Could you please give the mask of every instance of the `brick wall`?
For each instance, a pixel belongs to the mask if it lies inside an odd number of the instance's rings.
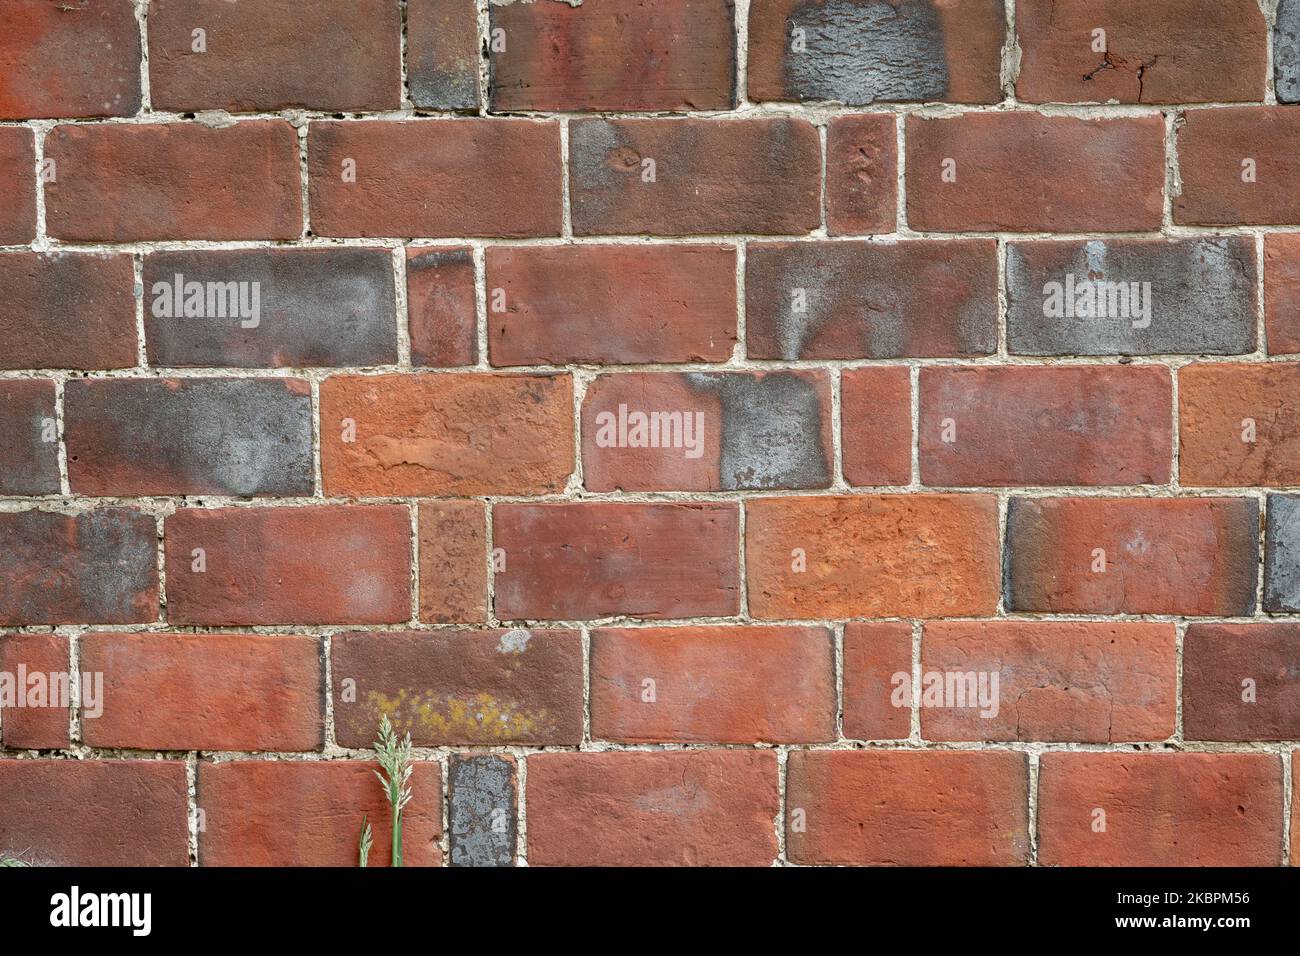
[[[13,697],[0,711],[0,852],[67,864],[352,864],[362,815],[386,819],[370,750],[382,712],[418,746],[405,852],[411,864],[1288,864],[1295,749],[1300,739],[1300,1],[1279,0],[540,0],[491,6],[484,0],[7,0],[0,16],[0,674],[84,674],[62,698]]]

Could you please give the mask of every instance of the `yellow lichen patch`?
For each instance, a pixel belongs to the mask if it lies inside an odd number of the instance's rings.
[[[469,740],[507,741],[534,738],[551,729],[553,722],[546,710],[528,710],[509,702],[503,702],[486,693],[480,693],[471,698],[445,697],[403,689],[392,697],[373,691],[368,694],[369,704],[375,709],[376,717],[386,714],[399,733],[411,732],[413,737],[454,742]]]

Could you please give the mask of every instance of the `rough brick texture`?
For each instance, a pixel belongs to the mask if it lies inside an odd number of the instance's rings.
[[[1173,216],[1176,223],[1203,225],[1258,224],[1300,224],[1300,115],[1277,106],[1189,111],[1177,136],[1177,151],[1180,167],[1181,193],[1173,198]]]

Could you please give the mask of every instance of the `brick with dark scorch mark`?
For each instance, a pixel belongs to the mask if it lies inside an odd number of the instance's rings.
[[[514,862],[517,838],[517,788],[515,759],[508,755],[455,755],[451,756],[449,766],[449,817],[450,865],[464,867],[512,866]]]
[[[1300,740],[1300,669],[1297,665],[1297,650],[1300,646],[1300,625],[1293,623],[1268,623],[1235,625],[1200,623],[1189,626],[1184,639],[1183,664],[1183,713],[1184,735],[1188,740],[1235,741]]]
[[[0,625],[56,624],[73,623],[134,624],[152,622],[158,617],[157,533],[155,519],[134,509],[109,507],[72,516],[33,510],[0,514]]]
[[[303,380],[255,378],[209,379],[149,379],[71,380],[65,388],[65,435],[70,483],[75,493],[94,495],[224,494],[241,496],[310,494],[313,488],[312,405],[309,384]]]
[[[857,114],[832,118],[827,129],[826,163],[828,232],[832,235],[894,233],[897,221],[897,129],[893,114]]]
[[[1266,504],[1265,558],[1264,579],[1264,609],[1270,613],[1300,613],[1300,495],[1269,495]]]
[[[59,749],[69,746],[70,709],[69,700],[60,690],[51,693],[47,682],[44,699],[25,697],[22,706],[5,706],[0,709],[0,738],[7,749]],[[69,638],[58,634],[20,633],[0,636],[0,673],[11,675],[19,694],[32,690],[31,684],[24,684],[18,676],[20,667],[29,675],[38,674],[71,675]]]
[[[579,632],[566,630],[485,630],[422,632],[358,632],[335,635],[331,650],[334,710],[338,742],[344,747],[368,747],[382,715],[387,714],[399,734],[410,733],[416,746],[471,745],[576,745],[583,736],[583,650]]]
[[[47,380],[0,380],[0,495],[38,495],[59,493],[60,482],[54,382]]]
[[[406,5],[407,59],[411,100],[418,109],[472,111],[477,109],[479,101],[479,65],[477,12],[475,0],[408,0]]]
[[[835,101],[854,106],[880,101],[937,101],[991,103],[1001,99],[1000,79],[1001,53],[1006,30],[1005,15],[1001,0],[968,0],[959,4],[939,0],[769,0],[753,3],[749,18],[749,98],[757,100]]]
[[[973,356],[993,353],[997,345],[997,248],[992,240],[922,240],[884,244],[853,241],[825,242],[756,243],[748,247],[746,262],[746,335],[748,357],[767,359],[828,359]]]
[[[1274,35],[1274,75],[1276,96],[1279,101],[1285,103],[1300,103],[1300,0],[1281,0],[1277,8]]]
[[[24,127],[0,127],[0,245],[27,243],[35,237],[36,212],[35,146],[32,130]]]
[[[1256,340],[1256,294],[1257,274],[1254,241],[1244,236],[1178,240],[1104,239],[1010,243],[1007,250],[1008,348],[1013,354],[1074,355],[1239,354],[1254,351]]]
[[[478,359],[476,312],[475,265],[470,247],[451,247],[439,248],[411,247],[406,252],[407,303],[411,361],[415,366],[444,367],[473,365]]]
[[[392,257],[387,249],[278,249],[157,252],[145,257],[143,269],[145,330],[150,364],[166,366],[294,367],[379,365],[397,362],[397,328]]]
[[[829,487],[831,479],[831,397],[829,377],[822,371],[778,371],[763,373],[630,373],[599,376],[589,387],[583,407],[582,432],[585,483],[590,490],[728,490]]]

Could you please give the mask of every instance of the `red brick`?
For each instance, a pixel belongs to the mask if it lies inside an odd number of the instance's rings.
[[[1270,354],[1300,354],[1300,234],[1269,234],[1265,239],[1264,291],[1267,347]]]
[[[18,633],[0,636],[0,674],[7,675],[0,680],[11,681],[15,706],[0,707],[0,727],[4,747],[11,749],[61,749],[69,746],[70,702],[58,681],[72,679],[68,638],[55,634]]]
[[[491,108],[496,111],[525,110],[553,111],[726,110],[735,104],[736,43],[733,0],[635,0],[587,0],[579,6],[565,3],[531,3],[489,7],[491,30],[504,32],[504,49],[490,52]]]
[[[997,349],[997,247],[993,240],[913,240],[899,243],[829,242],[752,243],[746,255],[746,343],[749,358],[785,360],[969,356],[990,354]]]
[[[722,362],[731,357],[737,336],[736,255],[733,247],[696,245],[582,245],[494,247],[487,250],[487,295],[491,362],[496,366],[582,363],[630,364],[648,362]]]
[[[730,627],[600,628],[591,634],[591,731],[594,738],[622,742],[807,743],[834,740],[836,703],[833,639],[828,629],[808,627]]]
[[[35,238],[36,219],[35,145],[32,130],[20,127],[0,127],[0,245],[24,244]]]
[[[148,18],[150,90],[153,108],[180,112],[213,109],[249,112],[268,112],[291,108],[348,111],[396,109],[401,103],[401,14],[398,0],[315,0],[307,5],[295,0],[260,0],[256,3],[230,3],[225,0],[151,0]],[[192,30],[205,30],[206,51],[194,51]]]
[[[1282,852],[1282,767],[1277,755],[1258,753],[1047,753],[1041,756],[1038,799],[1039,864],[1056,866],[1279,866]],[[1102,821],[1097,811],[1104,811],[1104,832],[1096,832]]]
[[[297,139],[293,127],[283,120],[252,120],[219,129],[193,123],[66,125],[54,127],[45,140],[45,156],[56,163],[57,180],[45,184],[46,221],[50,235],[72,241],[295,239],[301,235],[302,222]]]
[[[473,365],[478,361],[475,268],[471,249],[467,247],[414,247],[406,250],[407,299],[411,361],[416,366],[446,367]]]
[[[173,624],[215,625],[390,623],[407,620],[410,615],[410,513],[404,505],[324,506],[265,508],[181,509],[165,521],[165,540],[169,619]],[[195,548],[203,550],[207,571],[195,572]]]
[[[152,622],[158,617],[157,532],[154,518],[131,508],[108,507],[72,515],[33,510],[0,513],[0,625],[60,624],[77,623],[134,624]]]
[[[911,687],[912,626],[905,622],[848,622],[845,626],[843,640],[843,731],[845,737],[862,740],[906,739],[910,734],[911,707],[894,705],[895,675],[906,675],[907,686]]]
[[[747,501],[745,544],[749,606],[754,617],[788,619],[855,617],[936,617],[992,614],[996,608],[999,567],[996,500],[983,495],[865,495],[767,498]]]
[[[1025,112],[970,114],[948,119],[907,118],[907,217],[912,229],[935,231],[1102,232],[1157,230],[1162,222],[1165,163],[1161,116],[1090,120]],[[955,181],[944,181],[945,163],[955,161]]]
[[[197,774],[197,803],[203,825],[198,835],[201,866],[357,866],[362,819],[369,821],[375,838],[368,865],[376,868],[390,865],[391,814],[384,791],[376,780],[377,764],[358,760],[327,761],[311,760],[238,760],[221,763],[200,762]],[[441,768],[435,761],[416,761],[410,784],[413,796],[403,813],[403,862],[405,866],[437,866],[441,864],[442,808]]]
[[[1169,481],[1172,443],[1172,380],[1164,366],[1001,366],[923,368],[920,374],[919,462],[922,483],[942,486],[1111,485],[1162,484]]]
[[[1300,483],[1300,371],[1300,363],[1236,364],[1218,363],[1186,366],[1179,370],[1179,446],[1180,478],[1184,485],[1227,487],[1254,485],[1284,486]]]
[[[938,866],[1024,865],[1029,862],[1028,768],[1025,754],[1008,752],[904,751],[862,750],[858,751],[797,751],[790,754],[787,773],[786,824],[788,854],[792,862],[803,864]],[[796,813],[803,814],[802,829]]]
[[[574,233],[581,235],[634,234],[680,235],[742,233],[775,234],[806,233],[820,224],[820,144],[816,129],[805,120],[784,117],[747,119],[581,119],[570,124],[570,192]],[[644,161],[654,160],[653,181],[646,181],[651,171]]]
[[[922,736],[930,740],[1114,742],[1164,740],[1175,731],[1176,677],[1176,635],[1172,623],[998,621],[994,622],[936,622],[925,625],[922,643]],[[990,675],[997,672],[996,713],[967,696],[967,706],[945,696],[942,706],[929,706],[926,695],[928,675]]]
[[[755,100],[829,100],[858,106],[878,101],[937,101],[991,103],[1001,100],[1001,53],[1006,31],[1005,11],[999,0],[919,0],[755,0],[749,14],[748,96]],[[793,50],[793,30],[802,30],[805,50]]]
[[[479,42],[476,0],[406,0],[407,60],[411,100],[417,108],[440,110],[463,110],[476,111],[479,104]]]
[[[0,369],[50,368],[105,369],[128,367],[137,363],[133,265],[129,254],[100,255],[68,252],[43,253],[13,252],[0,254],[0,287],[6,291],[0,306],[0,336],[7,344],[0,357]]]
[[[1009,610],[1057,613],[1112,614],[1249,615],[1254,612],[1258,557],[1258,503],[1250,498],[1014,498],[1008,503],[1006,548],[1005,605]]]
[[[357,496],[408,495],[532,494],[562,490],[573,467],[572,426],[572,378],[567,375],[534,376],[477,374],[334,376],[322,384],[320,401],[322,476],[327,493]],[[355,441],[345,439],[346,419],[355,423]]]
[[[504,551],[505,570],[495,574],[495,612],[502,620],[535,619],[568,620],[623,615],[646,618],[675,618],[730,615],[739,612],[739,511],[733,503],[621,503],[583,502],[544,504],[501,504],[493,508],[494,545]]]
[[[486,517],[483,503],[475,500],[459,501],[421,502],[419,509],[420,618],[425,621],[440,623],[466,622],[483,623],[487,614],[487,572]]]
[[[258,751],[300,751],[321,749],[324,742],[323,675],[320,640],[306,635],[252,635],[98,633],[81,639],[81,671],[104,676],[101,713],[98,717],[82,703],[82,740],[93,747],[157,750]]]
[[[1269,30],[1256,0],[1157,0],[1140,4],[1110,0],[1017,0],[1015,21],[1021,55],[1016,97],[1025,102],[1086,102],[1159,103],[1219,102],[1264,99]],[[1104,30],[1104,51],[1094,51],[1097,29]]]
[[[55,384],[49,380],[27,379],[0,379],[0,494],[13,495],[58,494],[60,489],[55,399]]]
[[[140,106],[140,30],[132,0],[108,0],[93,4],[52,3],[47,0],[10,0],[5,6],[5,30],[0,36],[0,74],[6,78],[0,93],[0,119],[124,116],[135,114]]]
[[[590,384],[582,409],[582,436],[585,485],[592,490],[720,490],[827,487],[831,484],[832,458],[831,384],[827,372],[782,370],[761,373],[631,373],[600,376]],[[676,424],[664,417],[678,415]]]
[[[577,745],[583,737],[583,647],[578,631],[512,630],[391,633],[360,632],[333,636],[331,652],[336,737],[344,747],[368,747],[382,714],[387,714],[399,733],[410,733],[415,745]]]
[[[1296,650],[1300,645],[1300,625],[1289,623],[1230,625],[1206,623],[1189,626],[1184,639],[1183,668],[1183,708],[1184,736],[1190,740],[1243,741],[1300,739],[1300,685],[1294,665]]]
[[[911,478],[912,427],[910,370],[903,366],[893,367],[869,367],[843,370],[841,381],[842,466],[845,479],[852,485],[864,486],[908,484]]]
[[[777,764],[772,751],[698,750],[686,752],[596,753],[549,753],[532,756],[527,761],[528,860],[531,866],[768,866],[778,855],[773,820],[778,813]]]
[[[1173,198],[1173,217],[1178,224],[1227,225],[1300,224],[1300,115],[1288,108],[1261,106],[1187,111],[1177,132],[1177,149],[1182,193]],[[1253,160],[1253,181],[1245,181],[1247,160]]]
[[[827,129],[827,210],[828,230],[831,235],[886,233],[895,233],[897,218],[897,134],[895,118],[892,114],[858,114],[832,118]]]
[[[323,236],[465,237],[469,236],[520,237],[558,235],[561,227],[561,179],[559,125],[553,121],[470,118],[404,121],[314,122],[308,141],[309,197],[312,231]],[[355,162],[355,182],[344,181],[347,160]]]
[[[0,855],[13,855],[35,865],[70,866],[187,866],[188,860],[187,785],[185,764],[180,761],[132,760],[16,760],[0,759]]]

